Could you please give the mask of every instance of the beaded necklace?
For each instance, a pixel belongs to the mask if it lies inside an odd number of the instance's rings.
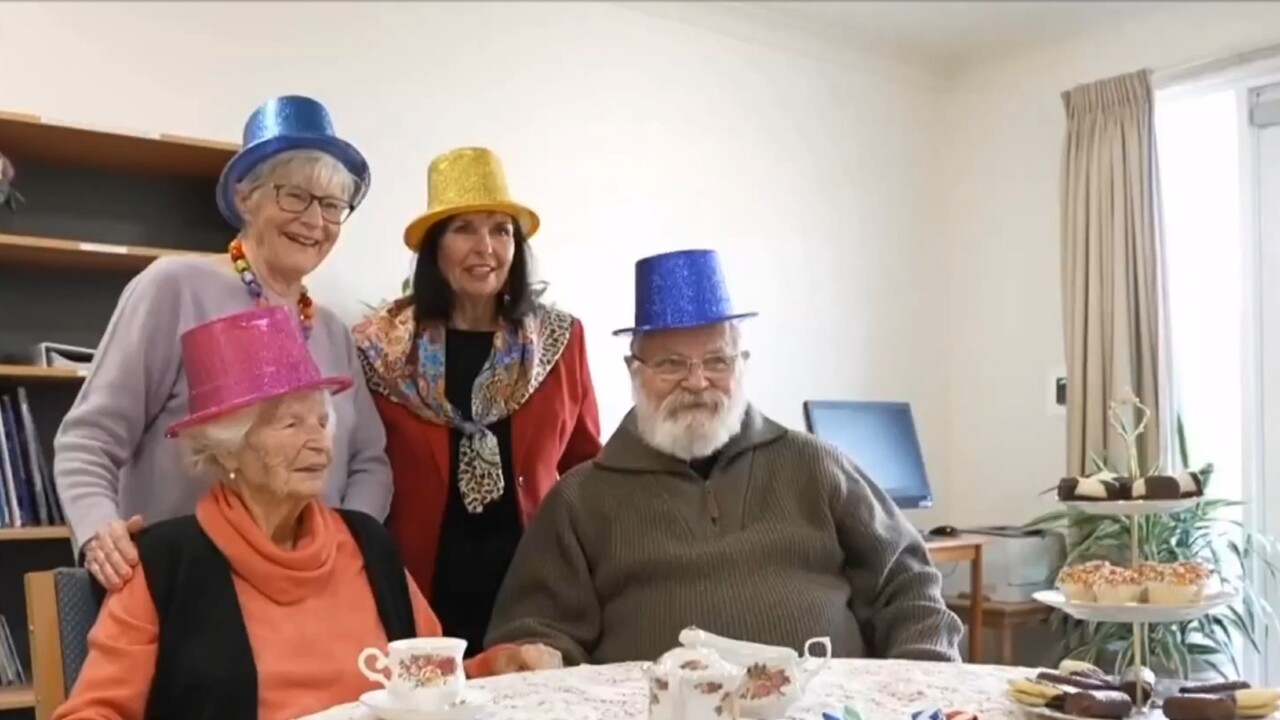
[[[245,254],[241,239],[232,240],[228,247],[228,253],[235,269],[239,274],[242,282],[257,305],[262,306],[268,305],[262,285],[253,271]],[[298,317],[304,336],[309,339],[311,332],[314,312],[313,303],[305,286],[302,285],[297,303],[298,309]]]

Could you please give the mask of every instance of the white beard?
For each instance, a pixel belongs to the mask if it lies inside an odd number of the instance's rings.
[[[708,456],[720,449],[739,432],[747,409],[748,403],[740,377],[734,379],[731,392],[727,395],[711,388],[696,395],[679,389],[657,406],[645,395],[637,379],[633,380],[633,400],[635,404],[637,429],[643,440],[652,447],[664,453],[685,461]],[[714,409],[686,407],[697,398],[714,404]]]

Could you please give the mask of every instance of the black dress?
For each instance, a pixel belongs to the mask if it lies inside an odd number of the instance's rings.
[[[462,638],[468,641],[466,656],[471,657],[483,650],[483,642],[497,594],[522,533],[515,487],[512,476],[511,423],[509,416],[487,428],[497,437],[503,472],[504,490],[501,498],[486,506],[482,513],[472,514],[465,508],[458,482],[457,465],[462,433],[455,429],[451,430],[450,484],[439,544],[430,602],[446,636]],[[469,421],[472,416],[471,398],[475,380],[492,351],[494,333],[448,329],[445,342],[445,393],[450,403]]]

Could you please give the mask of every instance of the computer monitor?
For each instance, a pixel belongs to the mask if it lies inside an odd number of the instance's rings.
[[[923,456],[910,405],[903,402],[840,401],[805,401],[804,410],[807,430],[815,436],[832,444],[848,456],[902,509],[916,509],[932,507],[933,499],[925,468]]]

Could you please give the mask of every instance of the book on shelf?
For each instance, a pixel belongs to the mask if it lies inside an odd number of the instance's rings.
[[[31,411],[26,388],[18,387],[14,392],[0,392],[0,528],[10,528],[61,525],[65,524],[65,517],[60,506],[49,465]]]
[[[18,655],[12,633],[4,616],[0,614],[0,687],[23,685],[27,683],[26,674],[21,659]]]

